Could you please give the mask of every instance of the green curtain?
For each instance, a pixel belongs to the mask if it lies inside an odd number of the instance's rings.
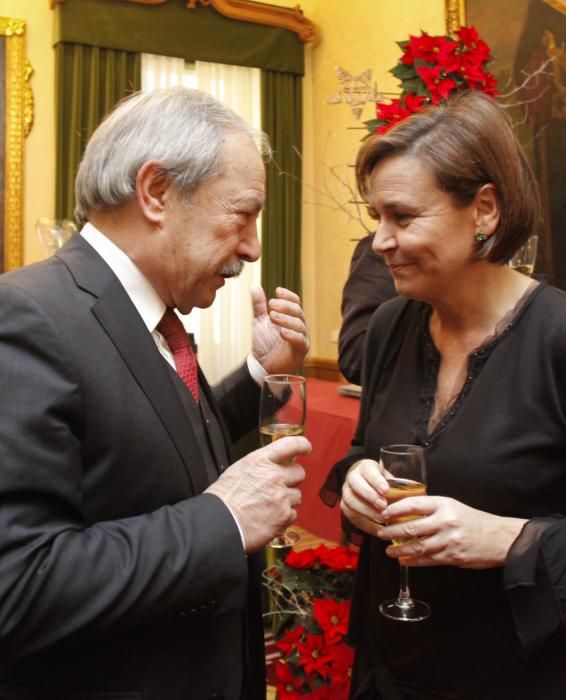
[[[75,205],[74,180],[83,151],[90,136],[105,114],[121,99],[141,87],[141,57],[140,53],[60,42],[56,46],[56,74],[57,78],[56,93],[57,118],[56,149],[57,166],[56,179],[56,217],[72,219]]]
[[[227,18],[210,6],[199,6],[193,10],[187,9],[187,0],[167,0],[165,4],[150,5],[112,0],[66,0],[55,7],[54,44],[64,42],[178,57],[191,61],[197,60],[256,67],[283,72],[304,74],[304,48],[296,34],[290,30]]]
[[[267,183],[266,206],[262,218],[262,283],[268,297],[272,296],[276,286],[285,286],[301,295],[301,226],[302,138],[302,80],[300,75],[263,70],[262,75],[262,127],[269,137],[274,152],[273,161],[267,165]]]

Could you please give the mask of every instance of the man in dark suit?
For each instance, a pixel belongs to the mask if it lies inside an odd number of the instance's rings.
[[[284,465],[311,449],[305,437],[287,437],[232,463],[231,443],[257,423],[259,384],[265,373],[293,371],[308,349],[307,331],[298,296],[282,288],[268,305],[261,289],[254,292],[254,334],[252,354],[246,363],[212,391],[198,370],[198,386],[177,364],[194,359],[185,345],[182,362],[162,320],[176,309],[183,313],[209,306],[225,280],[261,254],[255,225],[264,197],[264,168],[252,131],[240,118],[203,93],[179,88],[134,96],[120,105],[96,131],[87,148],[76,181],[78,219],[87,225],[63,248],[47,261],[0,276],[0,697],[4,700],[110,700],[260,699],[265,696],[258,550],[295,519],[304,471],[299,464]]]
[[[344,286],[341,305],[342,321],[338,343],[340,372],[353,384],[361,385],[361,375],[365,336],[370,317],[382,303],[397,296],[391,275],[382,257],[372,250],[373,234],[364,237],[357,243],[352,256],[348,277]]]

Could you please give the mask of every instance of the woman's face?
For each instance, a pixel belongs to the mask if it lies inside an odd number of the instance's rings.
[[[397,292],[402,295],[432,303],[437,299],[445,301],[456,286],[472,274],[478,262],[473,256],[476,250],[475,233],[476,208],[474,203],[464,207],[456,207],[451,196],[438,188],[433,175],[417,158],[408,156],[392,156],[379,163],[370,177],[370,203],[377,215],[378,225],[372,248],[383,257],[392,274]]]

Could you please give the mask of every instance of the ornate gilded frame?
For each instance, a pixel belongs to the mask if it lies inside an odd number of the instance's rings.
[[[3,269],[8,270],[21,266],[23,261],[23,161],[24,139],[30,131],[33,121],[33,100],[29,81],[32,71],[31,65],[25,56],[24,47],[25,22],[19,19],[0,17],[0,36],[5,37],[5,88],[3,108],[5,125],[3,162],[4,166],[4,203],[2,215],[3,253]]]
[[[186,0],[186,8],[194,10],[199,4],[203,6],[211,6],[221,14],[232,19],[251,22],[288,29],[296,33],[303,43],[313,42],[316,35],[316,29],[314,23],[305,17],[299,5],[292,8],[273,6],[246,0]],[[169,0],[119,0],[148,5],[157,5],[165,3]],[[48,0],[52,9],[58,4],[62,4],[66,0]]]
[[[446,14],[446,27],[448,35],[452,35],[461,26],[466,24],[466,15],[465,0],[445,0]]]

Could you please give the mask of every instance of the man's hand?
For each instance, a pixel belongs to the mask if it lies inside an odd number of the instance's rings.
[[[250,453],[229,467],[206,491],[217,496],[228,506],[236,518],[243,534],[246,553],[254,552],[266,545],[274,536],[282,534],[284,530],[296,520],[297,514],[295,508],[302,501],[298,485],[303,481],[305,474],[303,467],[295,463],[289,463],[297,456],[309,453],[311,449],[309,441],[301,436],[282,438],[271,444]]]
[[[310,346],[309,336],[304,314],[300,304],[300,298],[294,293],[284,288],[278,287],[276,291],[276,298],[272,299],[267,303],[264,291],[261,287],[254,287],[251,292],[253,305],[254,319],[252,347],[252,354],[268,374],[293,372],[300,365]]]

